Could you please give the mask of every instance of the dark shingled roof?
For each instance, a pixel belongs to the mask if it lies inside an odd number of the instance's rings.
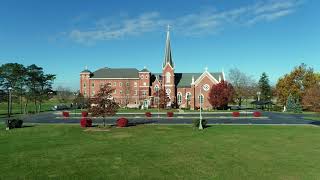
[[[139,71],[135,68],[101,68],[94,72],[91,78],[139,78]]]
[[[90,73],[92,72],[86,69],[80,72],[83,73]]]
[[[147,69],[145,68],[140,71],[141,72],[151,72]]]

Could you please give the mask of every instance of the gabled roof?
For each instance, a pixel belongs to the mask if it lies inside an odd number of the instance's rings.
[[[125,78],[123,79],[130,78],[139,78],[139,71],[135,68],[101,68],[94,72],[91,78]]]
[[[180,88],[181,87],[191,87],[192,79],[193,76],[195,81],[204,73],[175,73],[175,83],[176,87]],[[223,79],[222,72],[213,72],[209,73],[218,81],[219,81],[219,75],[221,78],[222,81]],[[160,81],[162,77],[162,74],[160,73],[153,73],[151,76],[151,82],[154,82],[157,77]]]
[[[204,73],[175,73],[175,79],[177,88],[178,87],[191,87],[192,79],[193,76],[195,81]],[[211,75],[218,81],[223,78],[221,72],[210,72]]]

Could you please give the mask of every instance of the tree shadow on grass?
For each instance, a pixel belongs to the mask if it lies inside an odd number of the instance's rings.
[[[128,127],[140,125],[147,124],[151,124],[156,122],[158,121],[147,120],[149,121],[144,121],[134,122],[130,122],[128,123]]]
[[[313,125],[320,126],[320,121],[313,121],[309,124]]]

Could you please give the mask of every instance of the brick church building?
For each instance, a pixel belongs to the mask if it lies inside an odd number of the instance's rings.
[[[203,109],[210,109],[211,105],[208,101],[208,96],[210,88],[214,85],[225,79],[224,72],[209,72],[207,68],[201,73],[175,73],[175,65],[173,61],[171,52],[170,35],[169,29],[168,28],[166,40],[165,53],[161,73],[153,73],[145,68],[141,70],[134,68],[113,68],[105,67],[92,72],[86,69],[80,73],[80,93],[86,97],[90,97],[94,96],[102,85],[107,84],[114,88],[113,97],[121,106],[136,107],[142,106],[147,107],[157,107],[158,97],[153,96],[160,88],[164,89],[170,99],[168,106],[172,104],[176,104],[181,108],[187,108],[194,109],[200,106],[201,101]]]

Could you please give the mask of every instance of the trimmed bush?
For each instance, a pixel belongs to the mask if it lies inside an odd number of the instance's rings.
[[[13,120],[8,120],[8,125],[9,129],[18,128],[22,128],[23,122],[23,120],[17,119],[11,119]]]
[[[239,117],[240,116],[240,112],[236,111],[232,113],[232,116],[235,117]]]
[[[261,117],[261,112],[257,111],[256,110],[253,114],[254,117]]]
[[[146,112],[145,115],[147,117],[152,117],[152,116],[151,112]]]
[[[128,125],[128,119],[124,118],[119,118],[117,121],[117,127],[127,127]]]
[[[69,117],[70,116],[69,113],[70,112],[64,111],[62,113],[63,117]]]
[[[199,128],[200,120],[198,119],[194,119],[193,122],[193,127]],[[203,119],[202,120],[202,127],[205,128],[207,127],[207,120]]]
[[[87,117],[88,116],[88,112],[86,111],[82,111],[82,113],[81,111],[82,117]]]
[[[167,117],[173,117],[174,115],[174,113],[172,112],[167,112]]]
[[[80,122],[81,127],[91,127],[92,125],[92,120],[88,118],[83,117]]]
[[[85,127],[83,128],[87,127],[91,127],[92,125],[92,120],[88,118],[83,117],[80,122],[81,127]]]

